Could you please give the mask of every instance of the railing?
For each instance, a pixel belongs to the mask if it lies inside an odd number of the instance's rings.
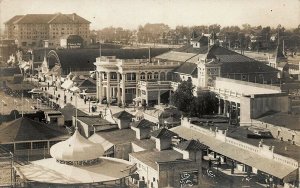
[[[150,86],[163,86],[161,87],[165,86],[169,87],[171,84],[171,82],[169,81],[158,81],[154,82],[150,81],[140,81],[139,80],[138,85],[147,87]]]
[[[218,94],[223,94],[227,96],[230,96],[239,97],[243,96],[243,93],[237,93],[239,92],[223,89],[218,89],[213,87],[209,87],[209,90],[215,92],[220,93]]]

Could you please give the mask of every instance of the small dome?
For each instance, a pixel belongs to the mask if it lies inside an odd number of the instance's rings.
[[[68,139],[64,141],[58,143],[54,145],[50,148],[50,155],[57,160],[66,161],[86,161],[96,159],[103,155],[104,153],[104,149],[101,145],[93,143],[82,136],[80,134],[77,129],[74,134]]]

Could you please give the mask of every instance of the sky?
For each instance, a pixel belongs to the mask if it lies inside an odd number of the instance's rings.
[[[187,26],[217,24],[224,26],[236,25],[240,26],[245,23],[255,26],[259,25],[275,27],[279,24],[287,28],[292,28],[297,27],[300,23],[300,0],[0,0],[0,25],[3,30],[4,26],[3,23],[15,15],[49,13],[76,13],[91,22],[91,29],[100,29],[111,26],[116,27],[122,27],[128,29],[137,29],[139,25],[143,25],[147,23],[163,23],[168,24],[172,29],[177,25],[182,25]]]

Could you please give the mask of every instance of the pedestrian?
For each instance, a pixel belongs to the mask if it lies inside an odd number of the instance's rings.
[[[70,100],[71,102],[73,98],[73,97],[71,95]]]
[[[47,87],[48,85],[48,89],[49,89],[49,85],[50,86],[48,81]]]
[[[84,104],[86,104],[86,98],[84,98]]]

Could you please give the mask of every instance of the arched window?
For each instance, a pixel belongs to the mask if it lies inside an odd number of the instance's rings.
[[[156,72],[154,74],[154,79],[157,80],[158,80],[159,76],[159,74],[160,73]]]
[[[172,81],[172,72],[168,72],[167,75],[167,79],[168,81]]]
[[[161,72],[160,75],[160,79],[161,81],[165,81],[165,72]]]
[[[143,71],[140,75],[140,79],[143,80],[147,79],[146,78],[145,73]]]
[[[151,80],[152,78],[152,74],[153,73],[149,72],[147,74],[147,80]]]

